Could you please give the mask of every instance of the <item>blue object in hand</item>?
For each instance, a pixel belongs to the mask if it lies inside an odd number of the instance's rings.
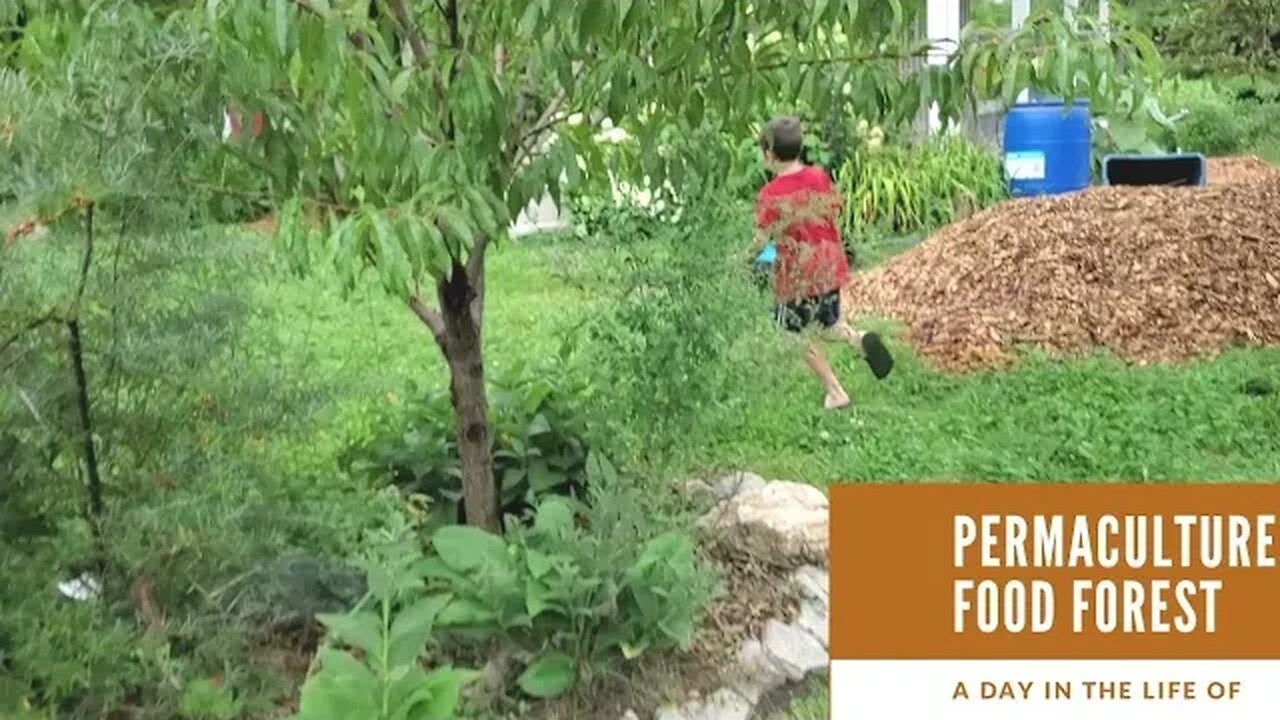
[[[755,259],[755,264],[758,266],[766,266],[774,264],[776,260],[776,247],[771,243],[765,247]]]

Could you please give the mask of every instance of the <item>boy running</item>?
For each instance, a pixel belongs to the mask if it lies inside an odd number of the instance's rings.
[[[803,129],[798,119],[786,117],[771,121],[758,139],[766,165],[775,175],[760,191],[756,206],[757,229],[753,257],[771,240],[777,249],[774,270],[775,321],[787,332],[799,335],[815,323],[821,326],[823,340],[844,342],[861,351],[876,378],[883,379],[893,370],[893,360],[878,334],[858,332],[845,323],[840,306],[840,293],[848,278],[849,268],[837,224],[841,201],[828,175],[820,168],[803,164]],[[806,362],[825,389],[824,407],[833,411],[849,406],[850,400],[819,345],[807,340],[804,344]]]

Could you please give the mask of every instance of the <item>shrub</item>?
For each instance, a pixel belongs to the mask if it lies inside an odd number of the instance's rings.
[[[990,205],[1006,196],[1006,187],[999,159],[985,148],[959,137],[941,136],[915,146],[866,147],[850,160],[840,177],[839,185],[844,204],[842,223],[847,242],[854,242],[883,234],[902,236],[928,231],[953,221],[959,215]]]
[[[1249,143],[1250,128],[1243,108],[1232,96],[1209,81],[1197,80],[1173,80],[1162,89],[1160,101],[1167,113],[1176,118],[1173,141],[1182,151],[1203,153],[1207,155],[1225,155],[1239,152]]]
[[[569,202],[575,237],[580,239],[611,243],[627,243],[648,240],[658,232],[664,221],[664,214],[656,210],[625,201],[611,195],[588,194],[584,193],[573,197]]]
[[[583,344],[585,367],[596,378],[595,386],[608,389],[593,406],[608,432],[610,456],[654,470],[695,446],[714,413],[733,407],[739,398],[751,392],[752,380],[742,359],[765,355],[773,345],[745,346],[761,336],[768,324],[765,300],[751,282],[748,250],[753,231],[751,206],[741,202],[712,197],[692,201],[686,208],[686,221],[665,231],[648,245],[617,249],[613,265],[626,270],[597,285],[605,291],[597,310],[577,340]]]
[[[548,364],[534,368],[516,366],[491,381],[490,407],[495,475],[502,487],[501,501],[506,514],[524,517],[546,493],[575,496],[581,491],[590,444],[586,420],[581,408],[589,386]],[[395,485],[407,494],[424,496],[430,503],[430,514],[436,523],[462,522],[464,515],[456,430],[447,389],[422,394],[417,390],[410,394],[416,397],[371,440],[352,445],[342,460],[347,469]]]
[[[643,504],[637,488],[621,478],[606,460],[593,454],[590,464],[589,501],[577,514],[572,503],[559,497],[542,500],[530,528],[515,527],[505,539],[462,524],[441,528],[430,538],[434,554],[423,566],[429,589],[451,598],[436,618],[437,627],[469,639],[507,638],[531,659],[517,681],[523,694],[539,699],[563,695],[582,676],[619,658],[632,659],[650,650],[689,646],[698,616],[714,591],[714,577],[697,562],[693,542],[686,534],[663,527],[660,517]]]

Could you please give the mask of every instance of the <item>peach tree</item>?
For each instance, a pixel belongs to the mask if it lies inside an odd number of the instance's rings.
[[[1051,20],[1012,32],[971,34],[944,65],[919,63],[931,46],[917,37],[918,11],[911,3],[834,0],[753,3],[739,0],[419,0],[268,0],[253,2],[206,1],[192,15],[213,45],[206,90],[266,114],[270,125],[261,137],[227,146],[267,177],[270,199],[280,209],[278,233],[298,271],[328,264],[350,288],[370,274],[417,317],[444,355],[450,377],[467,523],[498,532],[501,524],[487,410],[483,345],[486,258],[519,210],[548,193],[558,201],[563,188],[615,177],[674,197],[691,178],[714,176],[723,148],[687,142],[710,129],[710,136],[747,135],[772,106],[804,106],[819,115],[871,108],[903,117],[936,102],[943,118],[954,118],[972,101],[984,95],[1009,97],[1028,85],[1108,97],[1139,82],[1135,68],[1116,70],[1124,56],[1147,60],[1146,44]],[[635,138],[629,153],[605,156],[595,136],[605,119]]]

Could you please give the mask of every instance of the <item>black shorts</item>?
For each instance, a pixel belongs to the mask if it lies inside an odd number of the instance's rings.
[[[824,294],[789,303],[781,303],[775,306],[774,313],[775,320],[780,327],[789,332],[800,333],[813,324],[817,323],[828,329],[838,324],[841,318],[840,305],[840,292],[836,290]]]

